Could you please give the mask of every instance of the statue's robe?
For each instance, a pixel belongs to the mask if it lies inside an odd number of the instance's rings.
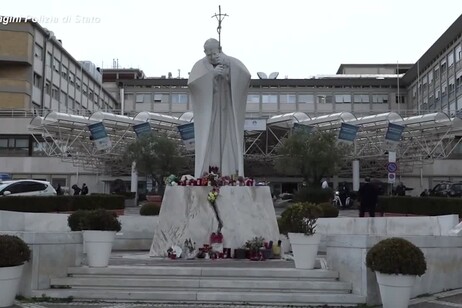
[[[205,57],[197,62],[193,67],[190,73],[188,84],[190,90],[194,124],[195,140],[195,177],[199,177],[209,170],[209,166],[217,166],[222,176],[230,176],[236,174],[244,177],[243,149],[244,145],[243,137],[247,97],[250,81],[250,73],[241,61],[223,54],[223,63],[226,71],[225,76],[214,76],[214,67]]]

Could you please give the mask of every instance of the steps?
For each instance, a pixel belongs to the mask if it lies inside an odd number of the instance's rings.
[[[308,305],[355,306],[361,303],[365,303],[365,297],[351,294],[351,284],[339,281],[337,272],[322,269],[306,270],[299,270],[292,268],[276,268],[272,267],[260,268],[251,267],[185,266],[151,266],[111,265],[105,268],[73,267],[68,269],[68,277],[51,279],[51,288],[46,290],[35,290],[33,296],[45,295],[54,298],[66,298],[71,296],[76,300],[91,300],[190,303],[241,304],[292,305]]]

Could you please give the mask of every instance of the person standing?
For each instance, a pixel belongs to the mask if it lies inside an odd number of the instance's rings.
[[[378,190],[376,186],[372,184],[370,178],[366,176],[365,181],[366,183],[360,188],[358,192],[360,200],[359,217],[364,217],[367,210],[369,213],[369,217],[375,217],[376,206],[378,199]]]
[[[73,195],[80,195],[81,190],[79,186],[76,184],[75,183],[72,187],[72,188],[74,191]]]
[[[195,150],[195,177],[197,178],[208,172],[210,166],[217,166],[222,176],[244,176],[243,141],[247,95],[250,83],[250,73],[241,61],[235,58],[225,55],[218,40],[212,38],[207,40],[204,45],[205,57],[195,63],[191,71],[188,81],[194,118]]]
[[[84,183],[83,182],[81,193],[81,195],[87,195],[89,191],[87,185]]]
[[[343,208],[344,206],[345,208],[349,206],[349,204],[347,204],[347,199],[349,196],[349,191],[348,184],[345,182],[344,182],[339,185],[339,190],[338,188],[339,193],[339,197]]]
[[[63,195],[63,191],[60,184],[58,183],[56,190],[58,196],[59,195]]]
[[[406,194],[406,186],[401,182],[397,185],[396,190],[396,195],[399,196],[405,196]]]

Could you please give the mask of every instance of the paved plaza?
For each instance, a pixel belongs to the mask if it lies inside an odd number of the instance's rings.
[[[73,301],[68,303],[60,303],[48,301],[41,302],[37,300],[33,302],[19,301],[11,308],[115,308],[167,307],[186,307],[227,308],[238,307],[257,308],[304,307],[328,307],[326,306],[283,306],[277,305],[273,306],[263,305],[207,304],[161,303],[120,302],[104,302],[100,301],[82,302]],[[424,296],[411,300],[409,308],[441,308],[458,307],[462,308],[462,289],[458,289],[431,295]],[[111,257],[110,265],[145,265],[152,266],[156,265],[169,266],[169,265],[176,266],[180,265],[195,266],[191,262],[179,260],[169,262],[155,258],[146,258],[147,251],[139,252],[114,252]],[[235,264],[231,259],[225,262],[213,263],[203,260],[198,260],[194,263],[198,266],[225,266],[253,267],[257,266],[268,267],[293,267],[292,262],[277,260],[261,263],[241,261]],[[341,210],[339,216],[344,217],[358,217],[358,210]],[[125,215],[138,215],[139,208],[126,208]],[[340,306],[328,306],[331,307],[342,307]],[[363,308],[368,306],[357,306]]]

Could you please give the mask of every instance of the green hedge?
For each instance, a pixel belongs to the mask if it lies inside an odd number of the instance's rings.
[[[336,207],[332,206],[329,202],[324,202],[326,203],[322,203],[318,204],[318,207],[320,207],[322,211],[323,212],[322,217],[326,218],[337,217],[339,216],[339,209]]]
[[[305,202],[318,204],[322,203],[329,202],[331,201],[334,195],[334,191],[330,188],[325,189],[314,187],[305,188],[307,187],[301,189],[295,194],[294,199],[297,202]]]
[[[117,193],[113,193],[113,195],[119,195],[124,197],[124,199],[134,199],[136,196],[136,192],[119,192]]]
[[[112,193],[109,195],[116,196],[121,196],[125,198],[123,199],[134,199],[136,196],[136,192],[119,192],[115,193],[116,192]],[[89,195],[100,196],[106,196],[110,194],[97,193],[93,193]]]
[[[438,215],[457,214],[462,218],[462,198],[431,197],[421,197],[399,196],[379,196],[377,212],[394,213],[417,215],[434,216]]]
[[[84,196],[78,195],[80,196],[19,196],[15,197],[11,196],[5,197],[0,197],[0,210],[5,210],[23,212],[67,212],[79,210],[79,209],[90,210],[101,208],[111,210],[124,209],[124,197],[113,195],[94,195]]]

